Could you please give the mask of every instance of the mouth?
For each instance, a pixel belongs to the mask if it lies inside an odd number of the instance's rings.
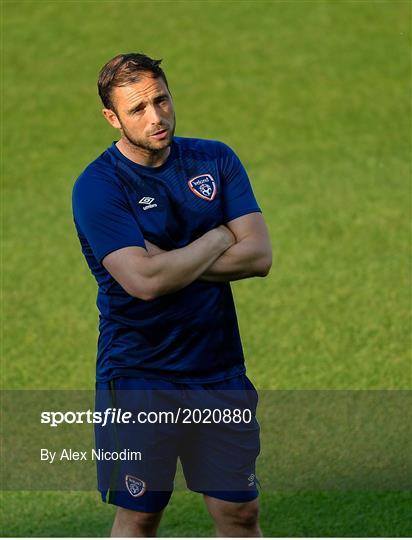
[[[151,135],[151,137],[152,137],[159,140],[163,139],[167,136],[168,132],[168,129],[162,129],[164,130],[160,130]]]

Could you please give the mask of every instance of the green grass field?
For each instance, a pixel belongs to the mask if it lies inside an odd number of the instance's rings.
[[[97,72],[107,60],[119,52],[142,51],[163,61],[175,101],[178,135],[222,140],[234,148],[246,166],[271,233],[275,257],[270,277],[237,282],[233,286],[250,377],[259,389],[378,390],[411,390],[411,357],[410,174],[411,126],[410,1],[169,1],[116,1],[2,1],[3,46],[2,69],[5,84],[2,95],[3,126],[2,343],[2,386],[9,389],[93,389],[97,332],[96,287],[80,252],[71,216],[71,188],[78,174],[118,136],[102,119],[96,91]],[[268,485],[262,492],[262,528],[266,536],[412,536],[410,492],[341,492],[283,493]],[[3,536],[102,536],[108,534],[114,508],[101,504],[95,492],[6,492],[3,496]],[[190,493],[176,492],[161,524],[161,536],[205,536],[214,534],[200,497]]]

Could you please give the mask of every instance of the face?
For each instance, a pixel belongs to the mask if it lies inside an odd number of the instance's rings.
[[[112,92],[112,99],[115,110],[104,109],[103,114],[112,126],[121,130],[123,136],[134,149],[145,154],[157,154],[166,150],[171,144],[175,128],[175,116],[172,99],[165,83],[160,77],[155,78],[149,73],[143,74],[138,82],[122,87],[115,87]]]

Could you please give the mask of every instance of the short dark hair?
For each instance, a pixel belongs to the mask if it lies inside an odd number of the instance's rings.
[[[103,104],[105,108],[114,109],[114,105],[112,99],[112,89],[115,87],[125,86],[138,81],[141,77],[142,73],[147,72],[151,73],[155,78],[161,77],[168,88],[167,80],[163,71],[160,67],[161,60],[156,60],[140,53],[129,53],[125,54],[119,54],[107,62],[100,71],[98,81],[98,92]]]

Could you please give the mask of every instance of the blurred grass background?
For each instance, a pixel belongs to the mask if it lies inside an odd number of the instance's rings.
[[[411,389],[410,195],[411,89],[410,39],[411,5],[409,1],[214,1],[117,1],[16,1],[2,2],[3,52],[3,248],[2,385],[11,389],[93,388],[97,332],[96,287],[81,254],[73,226],[70,203],[72,184],[82,169],[118,137],[104,122],[96,90],[97,73],[104,62],[120,52],[141,51],[163,60],[177,110],[177,135],[221,140],[233,147],[245,164],[271,232],[275,257],[271,276],[233,284],[249,375],[260,389]],[[262,528],[267,536],[406,536],[408,494],[374,493],[275,494],[262,492]],[[107,534],[112,510],[99,503],[96,493],[15,493],[4,496],[6,536],[79,536]],[[200,498],[190,493],[176,493],[162,523],[161,535],[204,536],[212,532]]]

